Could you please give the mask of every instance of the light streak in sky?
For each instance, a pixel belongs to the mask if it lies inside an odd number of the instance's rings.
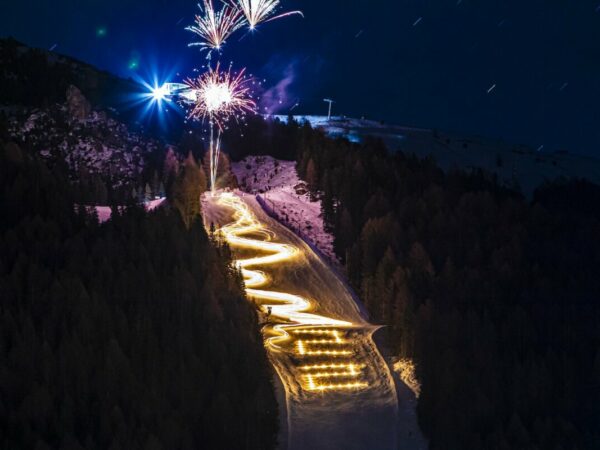
[[[189,46],[198,46],[209,51],[216,50],[220,50],[227,40],[233,33],[244,25],[244,16],[239,8],[224,3],[220,11],[216,11],[213,4],[213,0],[203,0],[203,6],[199,3],[198,5],[202,13],[201,15],[196,15],[194,26],[186,27],[186,30],[194,33],[200,37],[202,41],[189,44]]]
[[[353,359],[352,341],[346,335],[356,326],[351,322],[332,318],[314,313],[315,303],[308,299],[291,293],[267,290],[271,278],[262,269],[266,266],[270,266],[292,262],[300,256],[300,249],[290,245],[271,241],[272,235],[256,217],[245,202],[233,193],[219,193],[216,200],[218,205],[232,209],[234,213],[234,222],[219,228],[218,233],[231,247],[240,249],[257,251],[261,255],[235,260],[243,275],[247,296],[261,303],[259,307],[270,315],[276,323],[269,328],[271,336],[265,342],[274,351],[289,351],[302,360],[313,360],[316,364],[300,365],[300,381],[305,390],[318,392],[363,389],[368,387],[368,383],[361,381],[363,365],[356,363]],[[256,236],[265,237],[260,241]]]
[[[255,29],[257,25],[264,22],[268,22],[293,15],[299,15],[305,17],[301,11],[296,11],[286,12],[278,15],[274,15],[280,4],[280,0],[238,0],[233,4],[237,4],[238,8],[242,11],[251,30]]]

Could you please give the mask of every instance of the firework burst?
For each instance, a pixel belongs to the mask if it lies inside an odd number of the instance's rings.
[[[220,63],[214,69],[209,67],[207,72],[195,79],[187,79],[185,83],[191,91],[195,93],[195,104],[188,114],[189,118],[200,121],[207,119],[216,124],[221,131],[225,123],[232,118],[238,120],[245,115],[256,111],[256,104],[251,96],[250,79],[245,76],[245,69],[236,74],[232,73],[231,69],[225,71],[220,69]]]
[[[252,98],[249,85],[250,79],[245,76],[245,69],[236,74],[232,73],[230,68],[226,71],[221,70],[219,62],[213,70],[210,66],[207,72],[195,79],[189,79],[184,82],[194,98],[194,104],[188,114],[188,118],[200,121],[208,120],[210,127],[210,170],[211,190],[215,192],[221,149],[221,136],[225,125],[230,119],[241,120],[245,115],[256,111],[256,104]]]
[[[280,4],[280,0],[237,0],[233,5],[241,10],[248,24],[250,29],[254,29],[259,24],[263,22],[267,22],[293,15],[299,15],[305,17],[301,11],[293,11],[284,13],[274,16],[275,13]]]
[[[215,10],[212,0],[203,0],[204,7],[200,3],[198,5],[203,15],[196,15],[195,25],[185,29],[192,32],[201,37],[202,41],[189,44],[189,46],[198,46],[209,51],[216,50],[220,50],[225,43],[228,37],[244,25],[244,16],[241,10],[235,6],[224,4],[220,11]]]

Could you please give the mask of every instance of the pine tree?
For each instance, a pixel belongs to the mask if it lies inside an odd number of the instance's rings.
[[[199,187],[201,194],[208,191],[209,188],[208,183],[208,177],[204,167],[201,163],[199,166]]]
[[[378,305],[374,310],[376,313],[375,317],[377,317],[383,323],[390,323],[392,306],[394,299],[393,281],[392,277],[397,263],[392,249],[388,247],[378,266],[375,276],[375,287]]]
[[[143,186],[139,186],[138,190],[136,191],[138,192],[137,203],[141,205],[144,203],[145,199],[145,190]]]
[[[352,218],[348,210],[344,207],[341,214],[340,221],[338,227],[338,232],[336,233],[337,239],[335,239],[334,244],[335,248],[338,253],[343,255],[347,249],[351,246],[354,241],[356,231],[353,222]]]
[[[206,189],[206,178],[202,169],[197,163],[191,152],[190,152],[184,163],[184,167],[182,172],[175,181],[173,188],[173,203],[180,213],[185,224],[189,228],[196,218],[200,215],[201,209],[201,204],[200,199],[202,194]]]
[[[153,176],[151,188],[152,188],[152,192],[154,196],[158,196],[160,187],[161,181],[159,178],[158,171],[155,170]]]
[[[100,205],[106,205],[108,201],[107,189],[105,184],[99,176],[95,176],[93,180],[94,200],[93,204]]]
[[[237,189],[239,187],[238,184],[237,179],[234,174],[231,167],[231,163],[229,158],[227,154],[221,152],[219,165],[220,169],[220,187],[225,187],[233,189]]]
[[[310,189],[314,191],[318,190],[318,176],[316,171],[315,164],[312,158],[310,158],[307,165],[305,179]]]
[[[169,191],[172,185],[172,184],[176,178],[179,174],[180,170],[180,166],[179,161],[176,154],[172,147],[169,148],[166,153],[165,158],[163,165],[163,176],[162,180]]]

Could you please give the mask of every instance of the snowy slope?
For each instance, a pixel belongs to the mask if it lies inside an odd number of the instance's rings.
[[[88,207],[96,210],[96,215],[97,213],[99,223],[107,222],[111,218],[112,214],[112,208],[109,206],[96,206],[94,207]],[[151,212],[165,204],[166,198],[161,198],[153,200],[144,202],[144,207],[146,211]]]
[[[237,179],[241,190],[253,194],[260,194],[267,204],[275,213],[281,221],[317,247],[320,252],[324,254],[329,261],[338,264],[333,248],[333,236],[326,231],[321,214],[321,201],[313,201],[308,194],[306,184],[298,178],[294,162],[277,160],[269,156],[250,156],[239,162],[232,164],[232,169]]]
[[[353,322],[350,328],[339,329],[344,339],[339,349],[348,349],[350,356],[305,356],[297,351],[297,341],[303,338],[296,336],[277,345],[267,345],[271,360],[286,391],[287,444],[281,447],[290,450],[327,450],[334,449],[363,450],[367,449],[394,450],[398,448],[397,399],[393,379],[389,369],[372,339],[372,333],[377,329],[363,320],[360,309],[343,281],[304,241],[265,213],[253,196],[234,193],[263,226],[266,233],[247,233],[250,239],[265,239],[269,242],[283,244],[299,251],[293,258],[276,264],[259,265],[256,269],[267,275],[268,281],[261,289],[292,294],[310,300],[309,312],[323,317]],[[309,391],[304,381],[306,364],[327,362],[332,359],[339,362],[352,361],[360,371],[356,380],[365,384],[359,389],[334,389],[330,391]],[[203,213],[206,225],[213,224],[220,228],[234,221],[233,210],[219,203],[219,196],[203,195]],[[255,257],[254,253],[243,245],[232,246],[236,258]],[[279,322],[275,320],[264,325],[265,338],[272,337],[275,332],[273,326]],[[302,329],[317,332],[331,327],[305,325]],[[343,382],[345,375],[337,375]],[[323,385],[331,382],[324,378]],[[313,342],[317,349],[321,344]]]
[[[600,185],[600,160],[567,152],[553,152],[537,151],[529,147],[481,137],[460,135],[436,130],[405,127],[369,120],[340,117],[333,117],[329,120],[323,116],[299,116],[294,118],[300,122],[308,122],[314,127],[323,128],[331,137],[344,137],[353,142],[360,142],[368,136],[382,139],[391,151],[400,150],[407,154],[414,154],[422,158],[432,156],[443,170],[458,169],[482,169],[497,175],[499,180],[509,186],[519,185],[525,195],[530,196],[537,187],[545,181],[550,181],[560,177],[584,178]],[[287,122],[287,116],[272,116],[280,121]]]
[[[231,165],[242,191],[264,197],[267,208],[275,210],[280,220],[313,245],[335,266],[339,264],[333,250],[333,237],[324,230],[320,201],[312,201],[306,190],[306,184],[299,179],[293,162],[277,160],[269,156],[250,157]],[[367,448],[362,440],[366,436],[370,436],[367,431],[359,432],[364,426],[381,431],[382,424],[389,424],[389,404],[381,398],[367,397],[362,399],[356,398],[349,402],[331,402],[323,405],[313,401],[305,402],[288,393],[288,406],[287,419],[290,424],[289,436],[291,448],[336,448],[335,444],[342,444],[346,448]],[[426,450],[427,443],[419,428],[416,411],[417,397],[412,380],[406,377],[400,366],[393,368],[391,363],[389,368],[392,373],[397,390],[397,401],[395,438],[402,448],[413,450]],[[300,285],[305,285],[299,291],[318,299],[321,310],[338,317],[352,318],[357,321],[364,319],[360,303],[345,301],[348,295],[352,296],[347,287],[338,285],[337,291],[330,292],[320,283],[310,284],[309,278],[296,268],[294,278],[303,282],[294,286],[297,291]],[[223,223],[224,219],[218,218],[221,213],[206,196],[203,205],[205,220]],[[278,367],[278,372],[288,389],[293,377],[289,372],[290,367]],[[255,200],[245,196],[246,200],[264,221],[270,221],[273,230],[277,226],[262,211],[258,211]],[[390,435],[382,435],[369,448],[387,448],[390,444]],[[313,263],[316,271],[320,273],[332,272],[325,265]],[[370,412],[366,415],[353,415],[347,408]],[[311,248],[304,244],[305,254],[312,253]],[[290,239],[290,234],[281,230],[278,237],[285,235]],[[337,415],[329,416],[332,408],[337,411]],[[365,336],[365,344],[369,344],[370,336]]]

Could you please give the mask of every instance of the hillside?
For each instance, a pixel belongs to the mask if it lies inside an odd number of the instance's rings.
[[[295,168],[295,163],[290,161],[280,161],[268,156],[249,157],[232,165],[232,169],[242,190],[248,193],[261,196],[265,203],[279,219],[303,238],[311,243],[335,266],[339,264],[333,249],[333,237],[326,231],[321,212],[321,202],[311,197],[306,184],[298,178]]]
[[[76,85],[95,106],[107,108],[118,104],[120,97],[125,93],[135,92],[137,86],[132,80],[124,80],[90,65],[69,57],[45,50],[32,48],[11,38],[0,39],[0,108],[20,108],[43,107],[64,101],[64,94],[70,85]]]
[[[78,62],[46,52],[29,49],[13,41],[1,41],[2,75],[8,82],[0,94],[0,318],[0,448],[21,449],[232,449],[262,450],[275,448],[277,435],[277,407],[270,368],[259,331],[257,316],[246,298],[239,272],[233,267],[229,249],[208,235],[202,223],[199,197],[206,188],[206,173],[191,153],[184,159],[175,149],[128,125],[123,117],[105,107],[111,103],[110,95],[125,83]],[[167,191],[169,200],[154,199]],[[47,72],[47,78],[34,75]]]
[[[599,297],[600,245],[599,186],[582,180],[558,181],[535,190],[531,200],[498,184],[489,174],[467,171],[444,172],[435,163],[398,152],[389,153],[373,140],[354,145],[345,140],[332,141],[316,131],[297,156],[297,173],[321,199],[325,223],[333,233],[336,253],[344,261],[347,276],[376,323],[388,325],[382,332],[391,351],[415,367],[420,389],[418,404],[419,423],[433,450],[528,449],[597,449],[599,444],[600,333],[597,324],[600,313]]]
[[[150,127],[142,127],[137,121],[138,112],[125,101],[141,88],[130,80],[124,80],[68,57],[47,51],[30,48],[12,39],[0,39],[0,128],[2,138],[42,157],[50,167],[65,165],[74,184],[78,186],[78,203],[105,205],[113,203],[142,202],[165,196],[163,165],[168,148],[163,137]],[[182,155],[175,154],[174,158],[182,159]]]
[[[52,165],[64,160],[73,174],[99,175],[114,188],[133,182],[143,172],[147,157],[158,150],[160,144],[137,133],[130,133],[125,125],[109,118],[100,111],[85,111],[83,117],[74,117],[70,104],[58,104],[47,108],[34,111],[23,120],[11,119],[9,126],[10,139],[38,153]]]
[[[299,116],[294,119],[302,123],[306,121],[316,128],[323,128],[330,137],[344,137],[353,142],[362,142],[369,137],[382,139],[390,150],[416,155],[421,158],[432,157],[439,166],[445,170],[458,169],[481,169],[496,175],[501,183],[519,188],[525,195],[530,197],[536,188],[546,181],[551,181],[562,177],[571,178],[583,178],[600,185],[600,160],[565,151],[553,153],[535,150],[529,147],[481,137],[468,136],[431,129],[423,129],[399,126],[375,121],[336,117],[329,121],[324,116]],[[287,123],[287,116],[274,116],[279,120]]]

